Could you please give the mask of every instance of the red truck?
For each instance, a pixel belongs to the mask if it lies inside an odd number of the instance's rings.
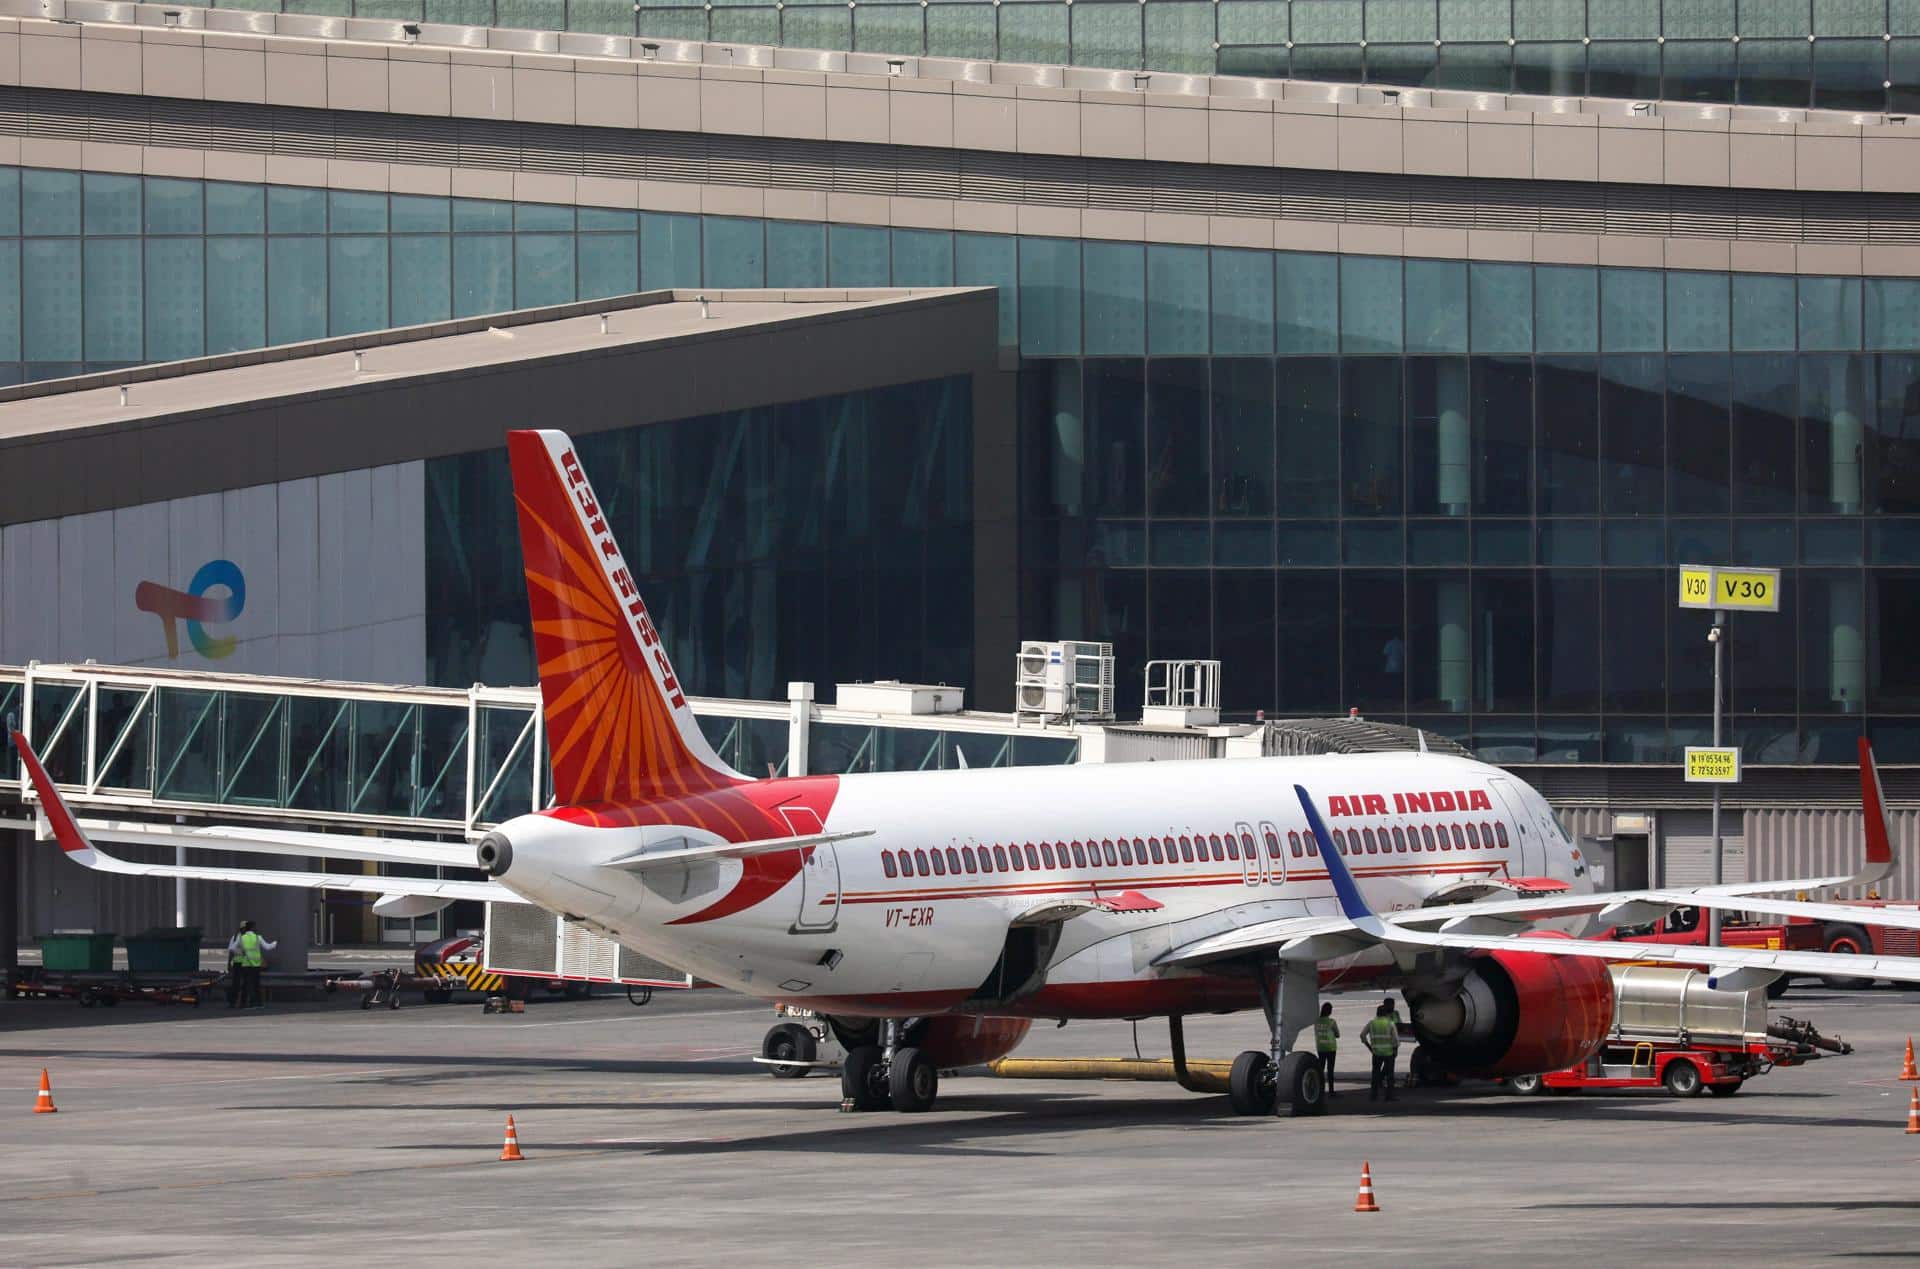
[[[1831,949],[1821,943],[1821,927],[1812,922],[1791,922],[1781,923],[1726,920],[1721,927],[1723,946],[1776,950],[1818,951]],[[1707,946],[1709,927],[1700,908],[1683,907],[1674,909],[1660,924],[1614,927],[1598,937],[1619,941],[1698,946]],[[1789,979],[1782,977],[1767,988],[1768,998],[1777,998],[1787,990]]]
[[[1811,938],[1814,949],[1839,954],[1910,956],[1920,955],[1920,931],[1888,928],[1872,923],[1872,912],[1877,909],[1894,909],[1910,912],[1920,908],[1920,904],[1871,898],[1856,900],[1832,900],[1828,902],[1861,909],[1859,922],[1836,921],[1823,923],[1804,918],[1790,918],[1790,926],[1797,938]],[[1847,976],[1827,976],[1822,981],[1831,988],[1863,988],[1873,985],[1873,979]]]

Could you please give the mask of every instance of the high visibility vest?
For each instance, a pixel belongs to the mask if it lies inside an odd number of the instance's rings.
[[[1377,1014],[1367,1024],[1365,1030],[1365,1040],[1372,1053],[1377,1056],[1390,1056],[1396,1054],[1400,1043],[1395,1018]]]
[[[249,931],[241,934],[239,940],[238,963],[243,966],[252,967],[259,967],[263,965],[263,956],[260,937],[255,932]]]
[[[1338,1026],[1331,1016],[1317,1019],[1314,1025],[1317,1050],[1322,1053],[1332,1053],[1337,1051],[1338,1037]]]

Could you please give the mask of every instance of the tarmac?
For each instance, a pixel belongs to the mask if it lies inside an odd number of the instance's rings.
[[[1170,1084],[1009,1081],[974,1073],[944,1080],[938,1109],[925,1115],[839,1114],[837,1078],[775,1080],[748,1060],[773,1019],[769,1007],[716,992],[660,993],[643,1009],[617,996],[534,1002],[523,1015],[487,1016],[475,1002],[362,1012],[349,1000],[246,1012],[126,1003],[107,1011],[56,1001],[0,1002],[0,1266],[248,1264],[677,1265],[1266,1265],[1343,1263],[1530,1264],[1575,1255],[1585,1261],[1920,1262],[1920,1137],[1904,1134],[1911,1084],[1897,1080],[1906,1032],[1920,1030],[1920,991],[1795,989],[1775,1007],[1852,1041],[1858,1052],[1755,1079],[1738,1097],[1679,1100],[1659,1093],[1521,1098],[1490,1085],[1406,1093],[1393,1105],[1367,1102],[1357,1036],[1374,997],[1341,997],[1343,1092],[1323,1119],[1237,1118],[1223,1096],[1191,1095]],[[1129,1056],[1167,1053],[1165,1022],[1038,1024],[1022,1056]],[[1264,1044],[1257,1014],[1189,1020],[1189,1051],[1214,1058]],[[1352,1212],[1362,1160],[1370,1161],[1380,1214]],[[31,1114],[41,1066],[50,1068],[58,1115]],[[525,1162],[498,1162],[507,1114],[514,1115]]]

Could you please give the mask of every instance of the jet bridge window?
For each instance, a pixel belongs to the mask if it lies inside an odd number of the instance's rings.
[[[892,879],[898,875],[898,871],[894,853],[889,850],[882,852],[881,860],[885,876]]]

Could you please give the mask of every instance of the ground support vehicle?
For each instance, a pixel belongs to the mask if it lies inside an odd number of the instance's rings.
[[[1722,923],[1722,942],[1723,946],[1770,950],[1817,951],[1826,950],[1820,940],[1819,927],[1809,922],[1770,922],[1731,920]],[[1702,947],[1708,946],[1709,926],[1698,907],[1675,908],[1661,924],[1614,927],[1598,937],[1619,941]],[[1777,999],[1788,990],[1790,979],[1783,975],[1766,989],[1768,997]]]
[[[1711,988],[1705,972],[1684,968],[1613,965],[1616,1004],[1613,1024],[1604,1043],[1584,1064],[1564,1070],[1512,1077],[1508,1085],[1518,1093],[1561,1093],[1614,1088],[1663,1089],[1676,1096],[1696,1096],[1703,1088],[1716,1095],[1733,1095],[1750,1079],[1781,1066],[1799,1065],[1819,1057],[1821,1052],[1846,1053],[1852,1050],[1843,1040],[1822,1036],[1811,1023],[1788,1018],[1769,1019],[1764,989],[1736,992]]]
[[[780,1020],[764,1035],[761,1055],[752,1060],[770,1068],[770,1074],[776,1078],[803,1078],[816,1069],[838,1071],[844,1059],[844,1052],[827,1021],[812,1010],[781,1004],[774,1009]]]
[[[200,1005],[205,997],[216,992],[220,976],[209,972],[160,978],[117,971],[61,971],[29,966],[21,967],[7,991],[11,998],[74,999],[83,1007],[114,1006],[124,1000],[163,1004]]]
[[[1816,922],[1803,918],[1793,918],[1792,925],[1798,931],[1803,931],[1816,950],[1845,955],[1920,955],[1920,931],[1896,929],[1873,923],[1873,913],[1877,910],[1891,910],[1910,913],[1920,906],[1912,902],[1898,902],[1874,898],[1854,900],[1829,900],[1834,904],[1861,909],[1858,922],[1844,921]],[[1836,989],[1857,989],[1871,986],[1875,979],[1837,975],[1824,978],[1822,983]]]

